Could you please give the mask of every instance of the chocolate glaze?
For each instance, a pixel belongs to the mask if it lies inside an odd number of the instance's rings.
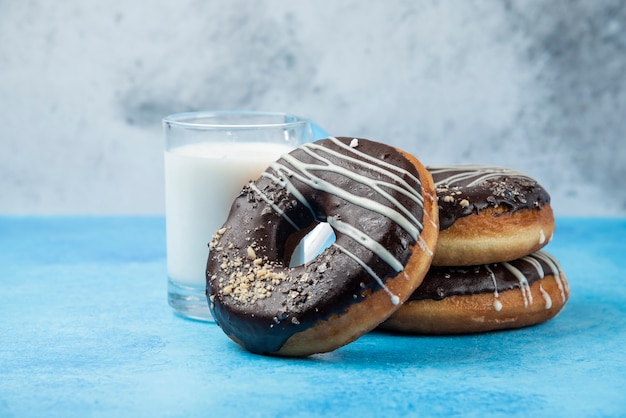
[[[531,255],[506,263],[498,263],[486,265],[459,267],[431,267],[421,284],[407,300],[422,300],[426,299],[441,300],[452,295],[469,295],[483,293],[498,293],[517,288],[526,287],[546,276],[553,276],[558,277],[561,273],[559,265],[555,258],[543,251],[539,251]],[[519,276],[512,272],[519,272],[525,278],[525,282],[520,280]]]
[[[368,248],[367,239],[355,238],[345,224],[355,228],[363,235],[382,245],[403,267],[411,256],[411,247],[416,241],[414,227],[419,238],[423,217],[422,203],[388,186],[390,182],[396,184],[395,176],[400,176],[412,192],[421,198],[422,191],[417,170],[403,155],[390,146],[362,139],[344,138],[328,138],[299,148],[284,156],[266,170],[259,179],[245,187],[234,202],[224,227],[213,241],[207,264],[207,295],[214,318],[223,330],[250,351],[258,353],[275,353],[293,333],[308,329],[320,320],[326,320],[335,314],[340,314],[372,292],[385,291],[384,282],[399,273],[386,256]],[[237,299],[230,291],[232,268],[223,264],[241,258],[248,264],[255,264],[248,257],[248,246],[268,268],[279,275],[284,272],[286,277],[270,282],[267,296],[245,300]],[[290,236],[311,226],[316,222],[329,222],[336,235],[335,243],[312,261],[303,266],[287,268],[289,255],[285,244]],[[408,210],[415,219],[402,227],[379,209]],[[384,193],[397,200],[395,205]],[[370,273],[359,262],[368,266]],[[362,178],[350,178],[356,174]],[[260,283],[256,277],[252,283]],[[365,153],[374,159],[360,154]]]
[[[440,230],[448,229],[458,219],[488,208],[504,207],[506,212],[513,212],[525,209],[537,210],[550,203],[550,197],[543,187],[533,179],[521,173],[505,168],[480,165],[453,165],[449,166],[433,166],[427,167],[433,177],[437,190],[439,210]]]

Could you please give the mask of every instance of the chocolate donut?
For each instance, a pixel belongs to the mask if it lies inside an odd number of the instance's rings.
[[[551,240],[555,227],[554,218],[550,202],[550,197],[546,190],[532,178],[511,169],[482,165],[427,166],[433,177],[437,191],[440,221],[440,237],[433,261],[435,266],[453,266],[474,265],[513,260],[539,250]]]
[[[393,314],[380,328],[383,329],[408,333],[429,334],[456,334],[482,332],[523,327],[540,323],[552,318],[559,313],[567,301],[570,293],[568,282],[556,258],[543,251],[539,251],[533,254],[513,261],[486,265],[459,267],[432,267],[419,287],[398,311]]]
[[[260,178],[246,186],[233,204],[228,218],[211,243],[207,266],[207,299],[216,322],[229,337],[252,353],[303,356],[335,349],[352,341],[375,327],[397,309],[421,282],[430,265],[438,234],[438,217],[435,192],[431,176],[416,158],[393,147],[364,139],[333,137],[298,147],[269,166]],[[334,231],[337,240],[318,256],[304,265],[289,267],[290,253],[302,236],[319,222],[327,222]]]

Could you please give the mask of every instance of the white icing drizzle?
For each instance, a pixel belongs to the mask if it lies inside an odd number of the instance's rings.
[[[502,308],[502,304],[500,300],[498,299],[499,297],[499,293],[497,288],[497,284],[496,280],[495,275],[488,265],[485,265],[485,268],[488,272],[493,282],[494,286],[494,299],[493,306],[495,310],[499,312]]]
[[[400,183],[402,187],[402,193],[406,195],[412,195],[419,202],[423,202],[423,197],[402,177],[388,170],[395,171],[421,185],[421,181],[409,172],[405,170],[357,151],[352,148],[348,148],[342,143],[334,138],[329,138],[346,149],[352,152],[356,152],[364,158],[376,164],[370,164],[361,160],[344,155],[336,151],[314,143],[304,145],[303,148],[308,154],[322,161],[332,164],[325,158],[320,155],[309,152],[306,150],[317,150],[325,153],[345,160],[351,163],[365,167],[369,170],[378,172],[391,178],[395,182]],[[378,165],[385,167],[381,169]]]
[[[543,268],[538,260],[531,255],[531,256],[526,256],[521,258],[521,260],[523,260],[527,262],[533,266],[536,270],[539,278],[543,278],[545,275]]]
[[[500,300],[499,299],[495,299],[493,303],[494,310],[498,312],[501,311],[503,306]]]
[[[565,301],[564,281],[560,276],[560,267],[557,260],[548,253],[542,251],[538,251],[528,256],[523,257],[519,260],[525,261],[535,268],[539,278],[542,279],[547,275],[539,260],[547,264],[554,277],[560,292],[562,300]],[[509,263],[501,263],[506,268],[518,279],[524,299],[524,303],[525,307],[533,303],[531,290],[527,280],[522,272]],[[540,290],[546,303],[546,309],[550,309],[552,305],[552,301],[549,295],[540,285]]]
[[[559,289],[562,301],[565,301],[565,295],[564,282],[560,275],[561,269],[559,264],[557,260],[552,256],[550,254],[543,251],[537,251],[533,256],[545,262],[549,266],[553,273],[553,276],[556,282]]]
[[[452,185],[474,178],[474,180],[468,183],[466,187],[472,187],[490,179],[500,177],[504,175],[522,177],[532,180],[530,177],[520,172],[506,168],[495,167],[486,165],[476,164],[470,164],[466,165],[446,166],[438,166],[428,167],[428,169],[433,175],[437,174],[454,173],[439,181],[435,182],[435,186],[441,186],[445,184]]]
[[[398,260],[383,246],[361,231],[349,224],[336,219],[330,216],[327,220],[328,224],[335,230],[349,236],[377,255],[398,273],[402,271],[403,267],[402,263]]]
[[[252,182],[250,182],[249,187],[257,193],[261,198],[263,200],[272,207],[273,210],[277,212],[277,213],[288,221],[295,229],[299,231],[300,229],[293,220],[288,217],[284,212]]]
[[[411,220],[396,210],[367,198],[355,195],[333,184],[323,180],[310,172],[316,170],[320,171],[319,167],[327,167],[305,164],[289,155],[284,155],[282,158],[290,163],[304,174],[300,174],[277,162],[272,163],[270,167],[277,172],[283,172],[288,175],[282,177],[285,181],[290,182],[287,177],[292,177],[302,182],[315,189],[339,196],[345,200],[356,205],[367,208],[391,219],[408,232],[414,240],[417,240],[422,228],[421,223],[413,224]],[[328,168],[324,171],[331,171],[339,173],[342,169],[334,169],[336,166],[332,169]],[[292,187],[287,188],[290,190],[296,187]],[[405,211],[407,209],[402,207]]]
[[[533,303],[533,299],[531,289],[530,291],[530,286],[526,278],[523,273],[508,262],[505,262],[501,264],[514,275],[518,280],[524,301],[524,306],[527,307]]]
[[[411,173],[401,168],[371,156],[356,149],[348,146],[334,137],[327,138],[332,142],[338,146],[351,152],[369,161],[371,161],[386,168],[400,173],[408,176],[413,180],[419,184],[421,184],[421,181]],[[315,145],[317,144],[306,144],[306,146]],[[325,149],[327,151],[331,150]],[[345,156],[341,156],[345,158]]]
[[[356,182],[370,186],[382,196],[389,201],[413,223],[421,230],[423,226],[411,212],[397,201],[393,196],[384,190],[381,186],[390,188],[400,193],[409,198],[419,205],[423,206],[423,199],[421,195],[417,194],[416,190],[405,182],[404,187],[399,186],[393,183],[382,181],[372,179],[363,175],[358,174],[339,166],[332,164],[328,159],[324,158],[304,147],[303,150],[313,157],[318,159],[327,165],[303,164],[297,164],[298,160],[291,156],[283,156],[283,158],[302,171],[311,176],[311,171],[327,171],[342,175]],[[391,218],[402,226],[402,223],[390,216],[386,216]],[[367,168],[371,170],[374,166],[367,164]],[[403,180],[397,176],[396,181]],[[407,232],[411,233],[410,229],[405,228]],[[412,235],[414,239],[417,237]],[[386,215],[385,213],[377,212]]]
[[[399,296],[393,294],[374,271],[360,259],[355,255],[339,244],[333,243],[332,246],[335,247],[351,258],[372,276],[374,279],[381,287],[391,298],[391,300],[394,305],[398,305],[400,302]]]
[[[428,222],[437,230],[439,230],[439,225],[428,213],[424,211],[424,217],[428,218]],[[424,193],[424,197],[427,197],[430,201],[431,203],[435,201],[436,197],[429,193]]]
[[[551,308],[552,306],[552,301],[550,296],[543,288],[541,284],[540,285],[540,291],[545,301],[545,309],[547,310]]]
[[[432,253],[420,236],[423,226],[413,213],[384,189],[390,189],[400,193],[423,208],[425,199],[404,178],[408,178],[421,185],[419,179],[406,170],[383,161],[357,150],[358,142],[353,139],[348,146],[332,136],[329,141],[363,159],[358,159],[338,152],[315,143],[303,145],[301,149],[321,163],[306,163],[289,154],[285,154],[281,158],[291,165],[293,169],[277,161],[269,165],[275,175],[266,171],[262,175],[288,191],[316,217],[309,203],[292,182],[293,178],[317,190],[338,196],[347,201],[389,218],[405,230],[420,246],[424,250]],[[332,217],[325,219],[333,229],[344,234],[371,251],[398,273],[404,270],[404,265],[379,243],[354,226]],[[368,186],[389,202],[390,206],[356,195],[320,178],[315,172],[332,172]],[[340,167],[321,155],[320,151],[350,163],[359,165],[369,170],[385,175],[390,181],[376,180]],[[391,297],[393,303],[397,304],[401,301],[397,295],[393,295],[371,268],[357,257],[338,244],[332,244],[357,262]],[[253,190],[259,194],[276,212],[295,227],[295,223],[255,186]]]
[[[266,171],[262,173],[262,177],[265,177],[273,181],[280,186],[284,188],[291,194],[309,210],[315,218],[315,214],[312,209],[308,202],[300,192],[293,185],[288,179],[282,172],[277,172],[279,178]]]
[[[411,212],[388,193],[383,190],[381,186],[393,189],[412,199],[417,204],[423,207],[423,199],[414,188],[401,178],[394,174],[375,165],[351,158],[335,152],[317,144],[307,144],[303,148],[308,154],[326,163],[326,165],[312,164],[307,164],[288,154],[281,156],[300,172],[299,173],[275,161],[269,166],[277,173],[280,179],[265,173],[264,176],[272,179],[285,188],[310,210],[310,206],[306,200],[291,183],[290,177],[294,177],[313,188],[336,195],[350,202],[369,209],[391,219],[408,232],[415,241],[424,227]],[[373,188],[393,204],[393,208],[353,194],[319,178],[312,171],[330,171],[344,176]],[[332,163],[318,154],[314,154],[308,148],[322,150],[337,157],[363,166],[370,170],[376,171],[384,174],[402,185],[399,186],[392,182],[376,181],[365,176],[356,174]],[[409,172],[376,159],[365,154],[371,160],[376,161],[380,164],[389,166],[395,170],[414,178]],[[345,147],[340,141],[336,140],[340,144]]]
[[[425,239],[420,235],[420,236],[417,241],[419,246],[422,251],[426,252],[429,256],[433,256],[434,252],[433,251],[426,243]]]

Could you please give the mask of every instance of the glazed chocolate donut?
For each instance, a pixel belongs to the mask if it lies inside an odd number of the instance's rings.
[[[523,327],[540,323],[552,318],[559,313],[567,301],[570,293],[568,282],[556,259],[546,252],[540,251],[510,262],[476,266],[456,267],[431,267],[423,282],[404,305],[379,328],[394,331],[421,334],[457,334],[482,332]]]
[[[416,158],[393,147],[364,139],[332,137],[302,146],[283,156],[266,170],[259,179],[246,186],[233,204],[228,218],[211,243],[207,266],[207,298],[215,321],[229,337],[249,351],[262,354],[301,356],[330,351],[350,342],[377,326],[403,303],[421,282],[429,267],[438,234],[438,217],[435,192],[431,176]],[[337,240],[318,256],[304,265],[289,267],[291,251],[303,235],[319,222],[327,222],[334,231]]]
[[[533,179],[512,169],[481,165],[453,165],[449,166],[426,167],[433,176],[437,191],[440,221],[440,237],[433,261],[434,266],[460,266],[485,264],[516,259],[539,250],[551,240],[555,227],[554,217],[550,203],[550,195]]]

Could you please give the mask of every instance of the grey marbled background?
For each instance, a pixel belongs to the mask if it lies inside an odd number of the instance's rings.
[[[579,1],[549,0],[525,1],[308,1],[199,1],[92,1],[0,0],[0,213],[162,214],[163,210],[162,138],[160,120],[166,114],[188,110],[237,109],[285,111],[311,117],[332,134],[364,137],[391,143],[413,153],[425,163],[490,163],[514,167],[536,177],[551,193],[556,215],[626,215],[626,64],[626,1]]]

